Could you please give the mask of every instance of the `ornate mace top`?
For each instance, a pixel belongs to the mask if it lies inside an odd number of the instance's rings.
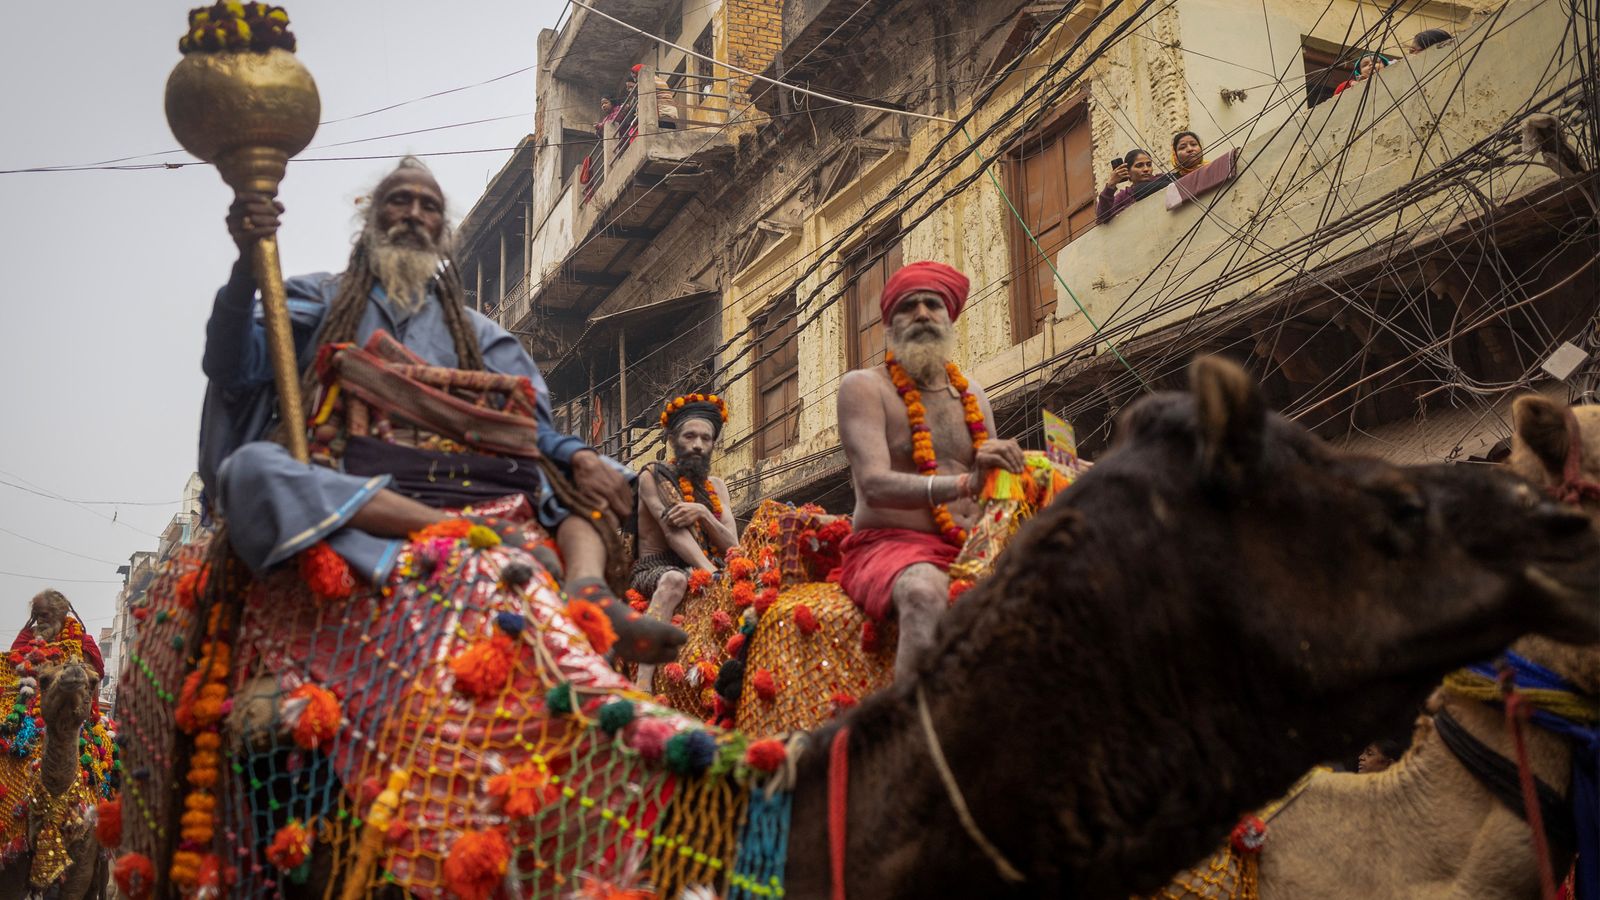
[[[283,8],[262,3],[218,2],[211,6],[192,9],[189,13],[189,29],[179,41],[179,52],[186,54],[202,52],[250,51],[261,52],[276,48],[292,52],[296,49],[295,38],[288,30],[289,17]]]

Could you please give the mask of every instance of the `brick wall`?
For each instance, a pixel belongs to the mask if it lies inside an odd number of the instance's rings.
[[[748,71],[760,72],[773,61],[782,45],[782,22],[783,0],[726,0],[724,10],[725,59],[730,63]],[[730,72],[734,79],[730,83],[734,110],[743,107],[750,100],[753,79]],[[763,83],[756,83],[753,92],[760,93]]]

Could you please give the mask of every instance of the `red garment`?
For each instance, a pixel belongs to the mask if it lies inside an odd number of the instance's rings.
[[[871,618],[882,621],[892,609],[892,588],[904,569],[919,563],[931,563],[947,571],[960,550],[935,533],[897,528],[855,530],[842,543],[839,583],[847,595]]]
[[[95,640],[85,629],[80,638],[80,645],[86,661],[95,669],[99,676],[103,679],[105,675],[105,668],[102,655]],[[13,642],[12,649],[16,649],[34,640],[35,636],[30,627],[25,627],[19,631]]]
[[[953,323],[959,316],[967,300],[970,286],[969,279],[959,271],[945,264],[931,261],[919,261],[902,267],[890,277],[880,294],[880,311],[883,322],[887,324],[896,303],[907,294],[918,291],[931,291],[938,294],[943,298],[950,319]]]

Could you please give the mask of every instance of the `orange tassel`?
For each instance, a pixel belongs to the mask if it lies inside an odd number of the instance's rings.
[[[444,862],[444,877],[446,889],[461,900],[487,900],[495,891],[506,873],[512,849],[503,834],[497,830],[464,832],[452,845]]]
[[[356,587],[354,577],[346,561],[325,542],[319,542],[298,554],[299,575],[319,601],[346,599],[352,595]]]
[[[310,750],[331,742],[341,724],[342,712],[338,699],[328,690],[318,685],[305,684],[291,692],[289,700],[306,699],[306,704],[291,733],[297,746]]]
[[[617,636],[609,619],[599,606],[589,601],[574,599],[567,604],[566,613],[584,634],[596,653],[605,654],[617,640]]]
[[[111,850],[120,845],[122,838],[122,822],[120,796],[109,800],[100,801],[97,805],[97,818],[95,828],[95,834],[101,845]]]
[[[498,631],[487,640],[481,641],[459,654],[450,661],[450,667],[455,676],[455,689],[473,699],[485,699],[497,696],[504,690],[509,680],[514,660],[514,642],[510,636]]]
[[[492,777],[488,784],[488,795],[499,800],[503,814],[513,818],[523,818],[532,815],[549,803],[555,802],[560,796],[558,789],[551,785],[547,774],[528,762],[515,767],[503,774]]]

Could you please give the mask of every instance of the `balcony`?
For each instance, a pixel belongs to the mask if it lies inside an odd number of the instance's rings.
[[[704,187],[711,170],[733,158],[734,138],[727,130],[729,99],[725,92],[713,89],[717,82],[689,77],[667,86],[631,93],[604,124],[602,138],[549,211],[533,241],[531,269],[539,305],[557,311],[587,315],[629,274],[631,264],[692,196]],[[639,85],[656,85],[656,72],[648,63],[639,72]]]

